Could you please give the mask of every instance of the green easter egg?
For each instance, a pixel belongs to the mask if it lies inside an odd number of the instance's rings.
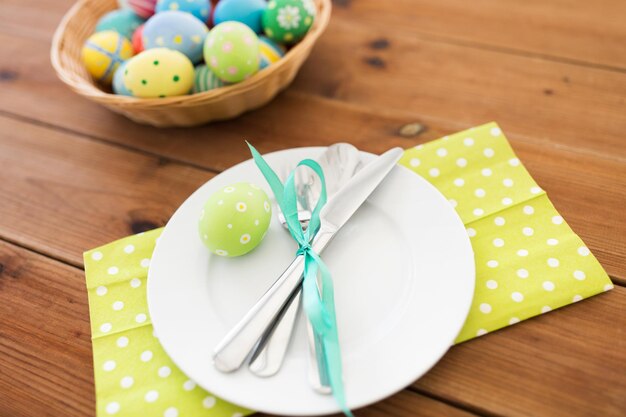
[[[259,71],[259,41],[257,35],[245,24],[234,21],[227,21],[216,26],[211,30],[206,38],[204,46],[204,55],[205,61],[211,70],[223,81],[233,83],[242,81]]]
[[[251,183],[241,182],[224,188],[214,193],[205,203],[200,215],[199,224],[200,238],[210,251],[220,256],[234,257],[243,255],[249,252],[259,245],[268,230],[271,218],[271,206],[268,196],[262,189]]]
[[[270,38],[279,43],[292,44],[297,42],[304,37],[312,25],[316,14],[316,8],[313,0],[270,0],[262,18],[263,29],[266,35]]]

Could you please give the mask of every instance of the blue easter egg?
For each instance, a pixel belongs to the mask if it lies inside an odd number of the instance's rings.
[[[122,63],[117,69],[114,74],[113,78],[112,87],[115,94],[129,96],[133,96],[130,92],[126,87],[124,80],[124,72],[129,61],[127,60]]]
[[[286,48],[265,36],[259,36],[259,51],[260,55],[259,64],[259,69],[263,69],[274,63],[279,61],[286,53]]]
[[[110,12],[104,15],[98,22],[96,26],[95,32],[100,32],[108,30],[114,31],[120,34],[130,40],[134,32],[140,25],[144,23],[144,19],[135,14],[132,10],[126,9],[118,9]]]
[[[221,0],[216,6],[213,18],[214,24],[217,25],[226,21],[237,21],[245,24],[251,28],[255,33],[262,33],[263,29],[261,20],[267,5],[266,1],[262,0]]]
[[[144,27],[143,34],[143,45],[146,50],[153,48],[166,48],[175,50],[180,52],[187,56],[194,64],[200,62],[203,58],[203,46],[205,38],[208,32],[208,27],[198,19],[188,13],[179,11],[165,11],[156,14],[147,21]]]
[[[158,0],[156,6],[156,13],[158,13],[170,10],[190,13],[204,23],[208,21],[210,15],[211,7],[209,0]]]

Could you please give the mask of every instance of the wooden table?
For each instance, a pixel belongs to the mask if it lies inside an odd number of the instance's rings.
[[[531,174],[547,190],[557,208],[597,256],[616,284],[615,290],[452,348],[442,361],[424,377],[391,398],[355,413],[359,416],[463,416],[467,415],[546,416],[626,416],[626,93],[626,3],[622,0],[568,1],[518,0],[335,0],[332,22],[292,86],[266,107],[237,119],[200,128],[160,130],[137,125],[73,94],[56,77],[48,61],[51,34],[73,0],[0,0],[0,309],[0,416],[89,416],[95,413],[89,318],[81,252],[124,236],[164,225],[175,209],[192,191],[219,172],[249,157],[242,139],[252,139],[261,152],[299,146],[348,141],[365,150],[379,153],[392,146],[408,147],[491,120],[498,121]],[[422,133],[408,136],[402,127],[413,122],[424,126]]]

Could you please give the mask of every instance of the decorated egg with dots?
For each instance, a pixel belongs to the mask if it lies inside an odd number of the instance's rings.
[[[82,60],[89,74],[98,81],[107,84],[111,83],[115,71],[121,63],[133,56],[133,49],[131,43],[125,37],[114,31],[102,31],[95,34],[88,38],[82,49],[81,54]]]
[[[263,69],[274,63],[278,62],[286,53],[286,49],[284,46],[277,43],[265,36],[259,36],[260,58],[260,69]]]
[[[156,6],[156,13],[164,12],[169,10],[176,11],[186,12],[191,14],[203,22],[206,23],[210,17],[211,7],[209,0],[158,0]]]
[[[208,29],[206,25],[188,13],[177,11],[165,11],[155,15],[146,22],[143,32],[143,44],[145,49],[158,48],[164,47],[178,51],[186,55],[194,64],[200,62],[202,58],[203,43],[207,35]]]
[[[143,31],[145,24],[141,24],[135,31],[132,36],[131,40],[133,48],[136,54],[140,53],[144,50],[143,41]]]
[[[183,54],[177,51],[165,48],[153,48],[145,51],[134,57],[128,62],[124,71],[124,84],[129,92],[135,97],[150,98],[159,98],[189,94],[193,86],[194,74],[194,68],[190,60]]]
[[[98,22],[95,29],[95,32],[110,30],[116,31],[128,39],[131,39],[135,31],[140,25],[144,23],[144,19],[140,17],[131,10],[129,9],[121,9],[112,11],[104,15]]]
[[[222,0],[217,4],[213,18],[215,25],[228,21],[237,21],[247,25],[256,33],[261,33],[263,29],[261,19],[267,4],[265,0]]]
[[[292,44],[297,42],[305,36],[313,23],[316,13],[316,7],[313,0],[270,0],[262,18],[263,29],[266,35],[270,38],[281,43]]]
[[[196,67],[195,72],[194,84],[193,89],[193,93],[198,93],[207,91],[227,85],[217,77],[214,72],[210,70],[207,66],[203,64]]]
[[[138,15],[144,18],[148,18],[154,14],[155,10],[156,2],[158,0],[126,0],[129,7]]]
[[[246,25],[239,22],[224,22],[214,27],[209,33],[206,39],[204,47],[204,57],[207,64],[212,71],[223,81],[233,83],[239,82],[249,77],[258,71],[259,67],[259,43],[257,35]]]
[[[115,72],[113,77],[112,88],[115,94],[129,96],[133,96],[128,90],[125,85],[124,80],[124,73],[127,65],[129,61],[125,61],[119,66]]]
[[[262,189],[251,183],[241,182],[226,187],[214,193],[205,203],[199,217],[199,231],[201,240],[210,251],[220,256],[234,257],[246,254],[260,244],[268,229],[271,218],[271,206],[268,196]]]

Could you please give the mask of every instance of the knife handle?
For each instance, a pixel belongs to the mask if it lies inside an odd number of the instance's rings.
[[[302,283],[304,268],[304,256],[297,256],[282,274],[244,316],[226,335],[216,347],[213,353],[214,366],[221,372],[231,372],[239,369],[250,353],[262,337],[265,331],[275,320],[297,286]],[[312,244],[313,250],[319,253],[328,245],[334,234],[334,230],[321,228]]]

